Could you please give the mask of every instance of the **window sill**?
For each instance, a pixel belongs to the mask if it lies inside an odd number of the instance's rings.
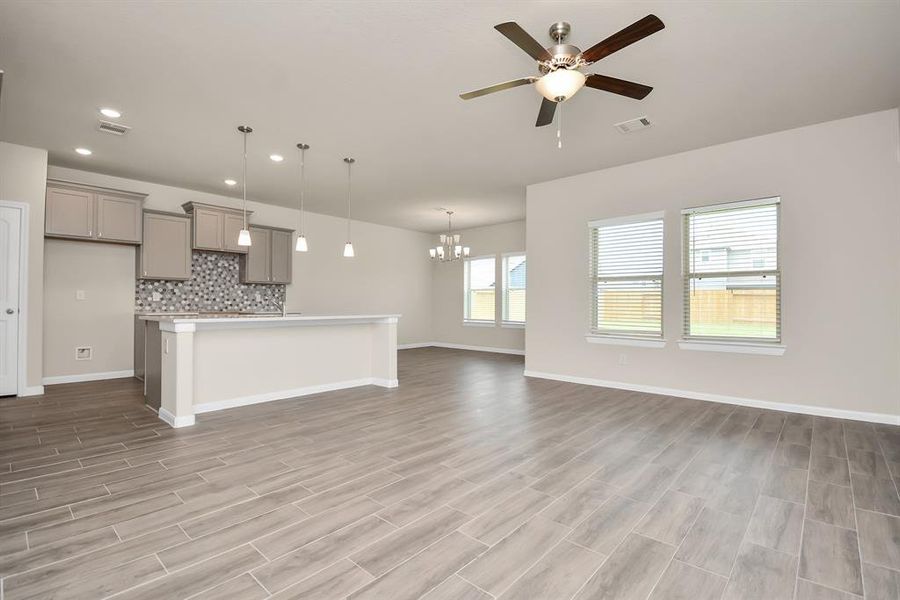
[[[589,343],[613,345],[620,345],[641,347],[654,348],[664,348],[667,342],[663,339],[658,339],[621,336],[587,334],[584,339]]]
[[[496,326],[495,322],[491,321],[477,321],[463,320],[463,326],[478,327],[494,327]]]
[[[518,329],[525,329],[525,323],[519,322],[501,322],[501,327],[505,328]]]
[[[686,350],[737,353],[780,356],[784,354],[786,346],[780,344],[758,343],[702,341],[698,340],[678,340],[679,349]]]

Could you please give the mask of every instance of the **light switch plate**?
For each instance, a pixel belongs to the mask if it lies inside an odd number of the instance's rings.
[[[75,297],[76,295],[76,300],[81,301],[86,300],[86,294],[85,290],[76,290]]]

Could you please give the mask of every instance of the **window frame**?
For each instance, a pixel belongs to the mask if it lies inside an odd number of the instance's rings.
[[[678,343],[682,349],[695,350],[716,350],[728,352],[783,354],[783,337],[782,289],[783,281],[782,258],[782,199],[778,195],[758,198],[727,202],[681,209],[682,233],[682,277],[683,295],[682,318],[682,340]],[[767,269],[740,271],[722,271],[697,273],[690,270],[691,248],[690,219],[692,215],[755,207],[760,206],[776,206],[776,263],[774,269]],[[692,279],[699,277],[720,278],[747,276],[767,276],[774,275],[776,279],[776,338],[758,338],[754,337],[695,335],[690,335],[691,313],[690,295]],[[754,352],[753,348],[768,348],[779,349],[772,352],[763,351]]]
[[[463,258],[463,324],[475,326],[496,326],[497,319],[496,315],[497,309],[497,283],[496,279],[497,261],[496,253],[487,255],[473,256]],[[493,318],[489,319],[473,319],[468,316],[471,314],[469,276],[469,266],[472,261],[483,260],[492,259],[494,274],[494,287]]]
[[[665,347],[665,325],[664,321],[665,305],[665,228],[665,211],[654,212],[592,220],[588,222],[588,257],[589,315],[588,332],[585,337],[587,342],[594,343],[623,344],[650,347]],[[660,290],[660,327],[659,332],[648,333],[620,331],[601,331],[596,328],[598,306],[596,289],[600,279],[596,274],[595,256],[593,251],[595,231],[602,227],[641,223],[659,220],[662,224],[662,269],[658,278]],[[635,281],[647,281],[656,280],[656,277],[619,276],[603,278],[604,280]]]
[[[527,323],[527,253],[523,251],[502,253],[500,263],[502,283],[501,290],[501,326],[511,328],[523,328]],[[509,258],[520,257],[525,258],[526,266],[526,319],[521,321],[512,320],[508,319],[509,299],[508,294],[509,288],[507,262]]]

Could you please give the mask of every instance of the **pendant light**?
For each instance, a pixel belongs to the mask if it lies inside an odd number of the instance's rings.
[[[300,153],[300,218],[298,236],[296,242],[295,251],[300,252],[308,252],[308,247],[307,239],[304,234],[304,201],[305,171],[305,151],[311,147],[308,144],[298,143],[297,147]]]
[[[354,249],[351,240],[351,208],[352,186],[351,168],[356,159],[348,157],[343,159],[347,165],[348,179],[347,192],[348,190],[348,204],[347,227],[347,241],[345,244],[343,252],[343,256],[347,258],[351,258],[355,256]]]
[[[251,246],[252,243],[247,223],[246,203],[247,195],[247,178],[246,174],[247,170],[247,136],[253,131],[251,127],[244,125],[238,126],[238,131],[242,133],[243,137],[242,175],[243,199],[243,226],[239,233],[237,245],[247,247]]]

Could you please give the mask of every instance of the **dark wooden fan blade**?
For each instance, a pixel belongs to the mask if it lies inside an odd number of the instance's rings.
[[[652,34],[661,30],[665,27],[662,21],[654,15],[650,14],[606,39],[596,44],[582,53],[582,58],[589,63],[595,62]]]
[[[538,78],[535,77],[526,77],[493,85],[488,87],[461,94],[460,97],[465,100],[471,99],[504,90],[532,83]]]
[[[652,87],[641,84],[597,74],[588,75],[584,86],[621,95],[640,100],[644,98],[652,91]]]
[[[535,127],[542,127],[551,124],[553,121],[556,109],[557,103],[543,97]]]
[[[543,46],[515,22],[507,22],[496,25],[494,28],[523,50],[533,58],[538,61],[551,60],[552,56]]]

